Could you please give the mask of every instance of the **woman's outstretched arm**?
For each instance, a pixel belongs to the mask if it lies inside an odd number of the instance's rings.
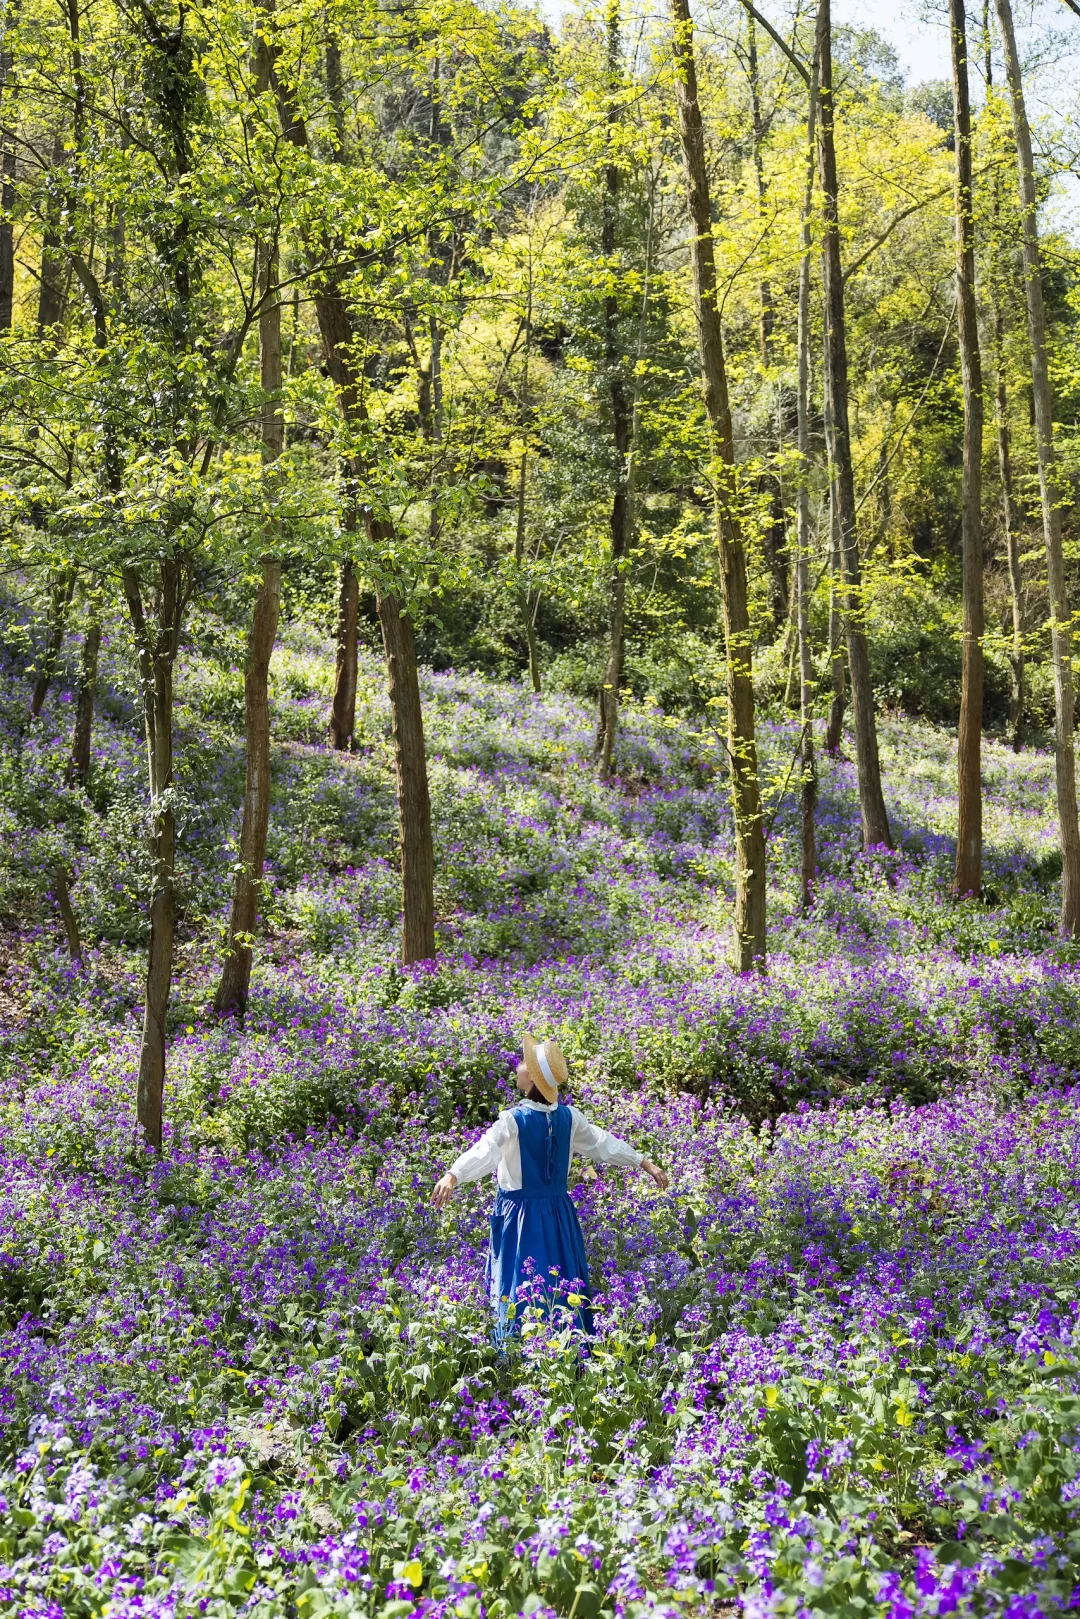
[[[497,1170],[510,1128],[517,1128],[505,1113],[469,1148],[462,1154],[436,1184],[431,1200],[436,1208],[446,1207],[457,1186],[479,1180]]]
[[[572,1108],[572,1120],[571,1151],[596,1162],[644,1170],[661,1190],[666,1190],[670,1184],[668,1175],[650,1159],[619,1138],[589,1121],[578,1109]]]

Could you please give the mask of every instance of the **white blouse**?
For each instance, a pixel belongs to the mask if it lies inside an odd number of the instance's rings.
[[[451,1167],[450,1172],[460,1184],[469,1184],[495,1171],[500,1189],[508,1191],[521,1190],[522,1176],[517,1122],[512,1111],[505,1111],[475,1144],[464,1152]],[[633,1168],[639,1167],[645,1156],[617,1137],[593,1124],[577,1108],[571,1108],[571,1152],[598,1162]],[[552,1112],[556,1106],[525,1100],[518,1106],[544,1113]]]

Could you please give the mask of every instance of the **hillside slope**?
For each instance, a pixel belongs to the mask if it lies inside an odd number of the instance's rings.
[[[69,693],[54,691],[40,726],[23,731],[24,684],[13,656],[4,677],[0,881],[7,966],[0,1055],[0,1601],[21,1613],[274,1613],[634,1615],[742,1602],[749,1612],[1046,1612],[1069,1599],[1077,1579],[1075,1347],[1080,1241],[1080,974],[1056,937],[1052,761],[986,747],[988,903],[947,901],[955,811],[949,737],[897,719],[882,723],[883,764],[901,851],[860,855],[851,764],[826,766],[821,809],[822,878],[813,915],[798,917],[789,726],[764,729],[770,812],[770,974],[741,980],[725,965],[731,858],[730,818],[714,739],[645,712],[627,718],[613,787],[599,788],[588,765],[592,717],[577,703],[454,674],[424,680],[438,857],[439,962],[406,974],[397,969],[392,775],[379,671],[364,665],[356,757],[335,756],[323,743],[329,649],[294,626],[274,661],[275,784],[270,893],[247,1026],[216,1025],[207,1014],[223,927],[240,783],[241,674],[192,657],[180,693],[183,921],[166,1105],[167,1157],[149,1166],[132,1147],[143,893],[141,756],[117,631],[88,801],[62,787]],[[521,1351],[495,1353],[482,1289],[488,1191],[471,1188],[441,1217],[426,1205],[432,1179],[501,1106],[522,1027],[559,1034],[571,1059],[574,1098],[672,1170],[668,1196],[619,1171],[582,1175],[575,1190],[599,1290],[599,1336],[588,1355],[560,1323],[526,1322]],[[90,970],[74,972],[41,893],[58,852],[70,861]]]

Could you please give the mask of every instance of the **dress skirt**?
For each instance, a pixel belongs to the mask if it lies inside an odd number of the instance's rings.
[[[497,1321],[497,1338],[502,1339],[514,1331],[518,1286],[534,1278],[543,1285],[543,1296],[528,1299],[548,1313],[554,1304],[566,1305],[568,1295],[581,1295],[574,1307],[578,1325],[590,1336],[593,1330],[588,1267],[581,1228],[574,1202],[567,1191],[544,1193],[499,1190],[491,1217],[487,1273],[489,1296]]]

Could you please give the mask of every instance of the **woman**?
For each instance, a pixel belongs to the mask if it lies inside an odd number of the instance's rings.
[[[558,1044],[551,1039],[539,1044],[526,1034],[523,1060],[516,1069],[516,1084],[524,1100],[512,1110],[505,1111],[475,1145],[462,1154],[434,1188],[432,1202],[438,1209],[447,1206],[456,1187],[496,1172],[498,1191],[492,1216],[487,1275],[491,1303],[497,1314],[499,1339],[505,1336],[512,1318],[519,1284],[531,1273],[544,1279],[553,1290],[559,1284],[583,1295],[578,1320],[586,1332],[592,1332],[588,1268],[577,1211],[566,1187],[570,1156],[575,1153],[599,1162],[644,1169],[662,1191],[670,1185],[666,1173],[634,1148],[589,1122],[577,1109],[559,1103],[559,1087],[567,1082],[567,1065]]]

